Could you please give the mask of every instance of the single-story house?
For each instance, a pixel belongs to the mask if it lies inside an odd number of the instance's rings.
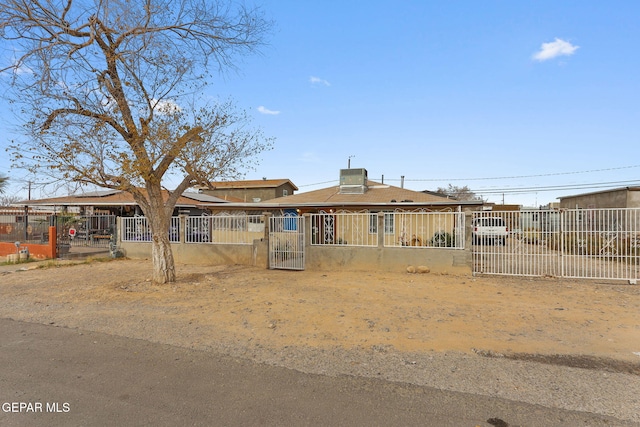
[[[461,201],[428,192],[415,191],[369,180],[366,169],[342,169],[340,173],[340,179],[337,185],[313,191],[276,198],[255,203],[230,203],[207,206],[212,215],[253,214],[268,213],[275,216],[287,215],[292,216],[312,215],[310,226],[312,243],[319,244],[328,241],[346,241],[352,244],[355,240],[368,239],[375,239],[378,229],[384,228],[385,244],[390,245],[399,242],[403,245],[425,245],[437,238],[446,239],[449,245],[458,236],[462,236],[460,228],[463,223],[458,216],[446,214],[468,212],[478,210],[482,207],[483,201]],[[422,216],[412,214],[421,212],[442,213],[442,215]],[[358,218],[339,216],[345,214],[366,214]],[[395,214],[404,213],[401,217]]]
[[[400,210],[413,211],[423,209],[438,211],[453,210],[460,210],[467,211],[481,209],[483,201],[460,201],[429,192],[415,191],[369,180],[366,169],[344,169],[340,171],[340,179],[339,184],[322,189],[264,200],[257,203],[228,203],[224,205],[211,205],[207,207],[213,213],[235,209],[255,212],[268,211],[275,213],[295,213],[299,215],[310,213],[345,211],[356,212],[366,211],[370,213]]]

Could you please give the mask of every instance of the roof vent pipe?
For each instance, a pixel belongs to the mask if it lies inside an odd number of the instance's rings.
[[[401,177],[401,188],[404,188],[404,178],[406,177],[402,176]]]

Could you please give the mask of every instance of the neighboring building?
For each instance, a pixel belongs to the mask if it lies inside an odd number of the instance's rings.
[[[293,195],[298,189],[289,179],[264,179],[260,180],[248,180],[221,182],[211,182],[211,188],[201,186],[196,188],[200,193],[211,195],[227,201],[234,202],[257,203],[266,200]]]
[[[560,211],[553,209],[538,209],[534,210],[524,210],[519,213],[519,230],[512,226],[512,231],[522,231],[541,230],[548,232],[560,230],[561,226],[561,216]]]
[[[625,187],[620,188],[560,197],[560,208],[565,209],[609,208],[640,208],[640,187]]]
[[[53,212],[66,212],[84,215],[107,215],[126,216],[143,215],[141,210],[130,193],[117,190],[100,190],[82,194],[34,200],[26,200],[14,204],[14,206],[46,206]],[[193,215],[199,215],[206,210],[206,205],[227,203],[226,201],[213,196],[191,192],[185,192],[178,200],[173,214],[186,213]],[[168,197],[167,191],[164,198]]]
[[[422,190],[423,193],[432,195],[442,197],[453,200],[458,200],[457,198],[440,192],[428,190]]]

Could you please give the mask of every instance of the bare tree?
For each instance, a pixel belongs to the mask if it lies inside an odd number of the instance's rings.
[[[449,183],[448,187],[440,187],[435,191],[437,192],[461,201],[485,201],[482,197],[477,195],[466,186],[461,187],[450,184]]]
[[[7,177],[0,175],[0,194],[4,194],[6,186],[8,182],[8,177]]]
[[[0,195],[0,207],[8,207],[15,203],[19,203],[22,199],[15,195],[11,196],[6,195],[2,195],[1,197]]]
[[[22,106],[28,140],[13,147],[14,161],[21,167],[37,168],[39,174],[47,173],[56,178],[130,192],[148,218],[152,234],[153,280],[162,283],[175,281],[175,267],[168,235],[170,219],[178,198],[190,186],[197,183],[206,185],[213,179],[237,178],[257,161],[256,155],[269,148],[272,141],[251,127],[247,115],[236,110],[230,102],[211,103],[201,99],[204,87],[215,73],[235,68],[237,57],[258,50],[272,25],[258,9],[250,9],[222,0],[0,0],[0,35],[12,56],[2,71],[11,73],[10,100]],[[162,190],[172,182],[172,192]]]

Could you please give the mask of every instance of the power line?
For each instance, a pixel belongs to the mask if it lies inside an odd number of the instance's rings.
[[[332,180],[317,183],[300,185],[298,186],[299,188],[304,187],[306,187],[320,185],[337,182],[339,180],[334,180],[336,179]]]
[[[405,181],[419,182],[438,181],[471,181],[488,180],[511,179],[531,178],[540,177],[567,175],[601,172],[618,170],[635,168],[639,168],[640,165],[634,165],[630,166],[626,166],[610,168],[587,170],[583,171],[561,172],[542,174],[529,175],[511,176],[495,177],[473,178],[464,178],[434,179],[405,179]],[[398,181],[401,179],[388,179],[394,181]]]
[[[631,166],[626,166],[578,171],[549,173],[543,174],[511,176],[493,177],[469,178],[439,178],[417,179],[405,178],[404,182],[422,182],[467,181],[497,180],[504,179],[518,179],[544,177],[581,174],[611,171],[627,169],[640,168],[640,165],[629,165]],[[299,185],[298,187],[307,187],[337,182],[338,180],[332,180],[315,183]],[[401,181],[400,178],[385,178],[385,181]]]
[[[629,181],[618,181],[594,183],[578,184],[552,186],[526,187],[493,188],[469,189],[469,191],[479,195],[506,194],[527,194],[539,192],[561,191],[587,189],[609,188],[619,186],[640,186],[640,181],[636,180]],[[332,180],[314,184],[301,185],[298,187],[303,187],[326,184],[329,183],[335,183],[337,180]]]
[[[636,185],[640,186],[640,181],[636,180],[630,181],[620,181],[606,182],[582,184],[563,185],[553,186],[527,187],[497,188],[499,189],[483,189],[469,190],[477,194],[482,194],[523,193],[541,192],[550,191],[561,191],[581,189],[585,189],[608,188],[618,186],[631,186]]]

